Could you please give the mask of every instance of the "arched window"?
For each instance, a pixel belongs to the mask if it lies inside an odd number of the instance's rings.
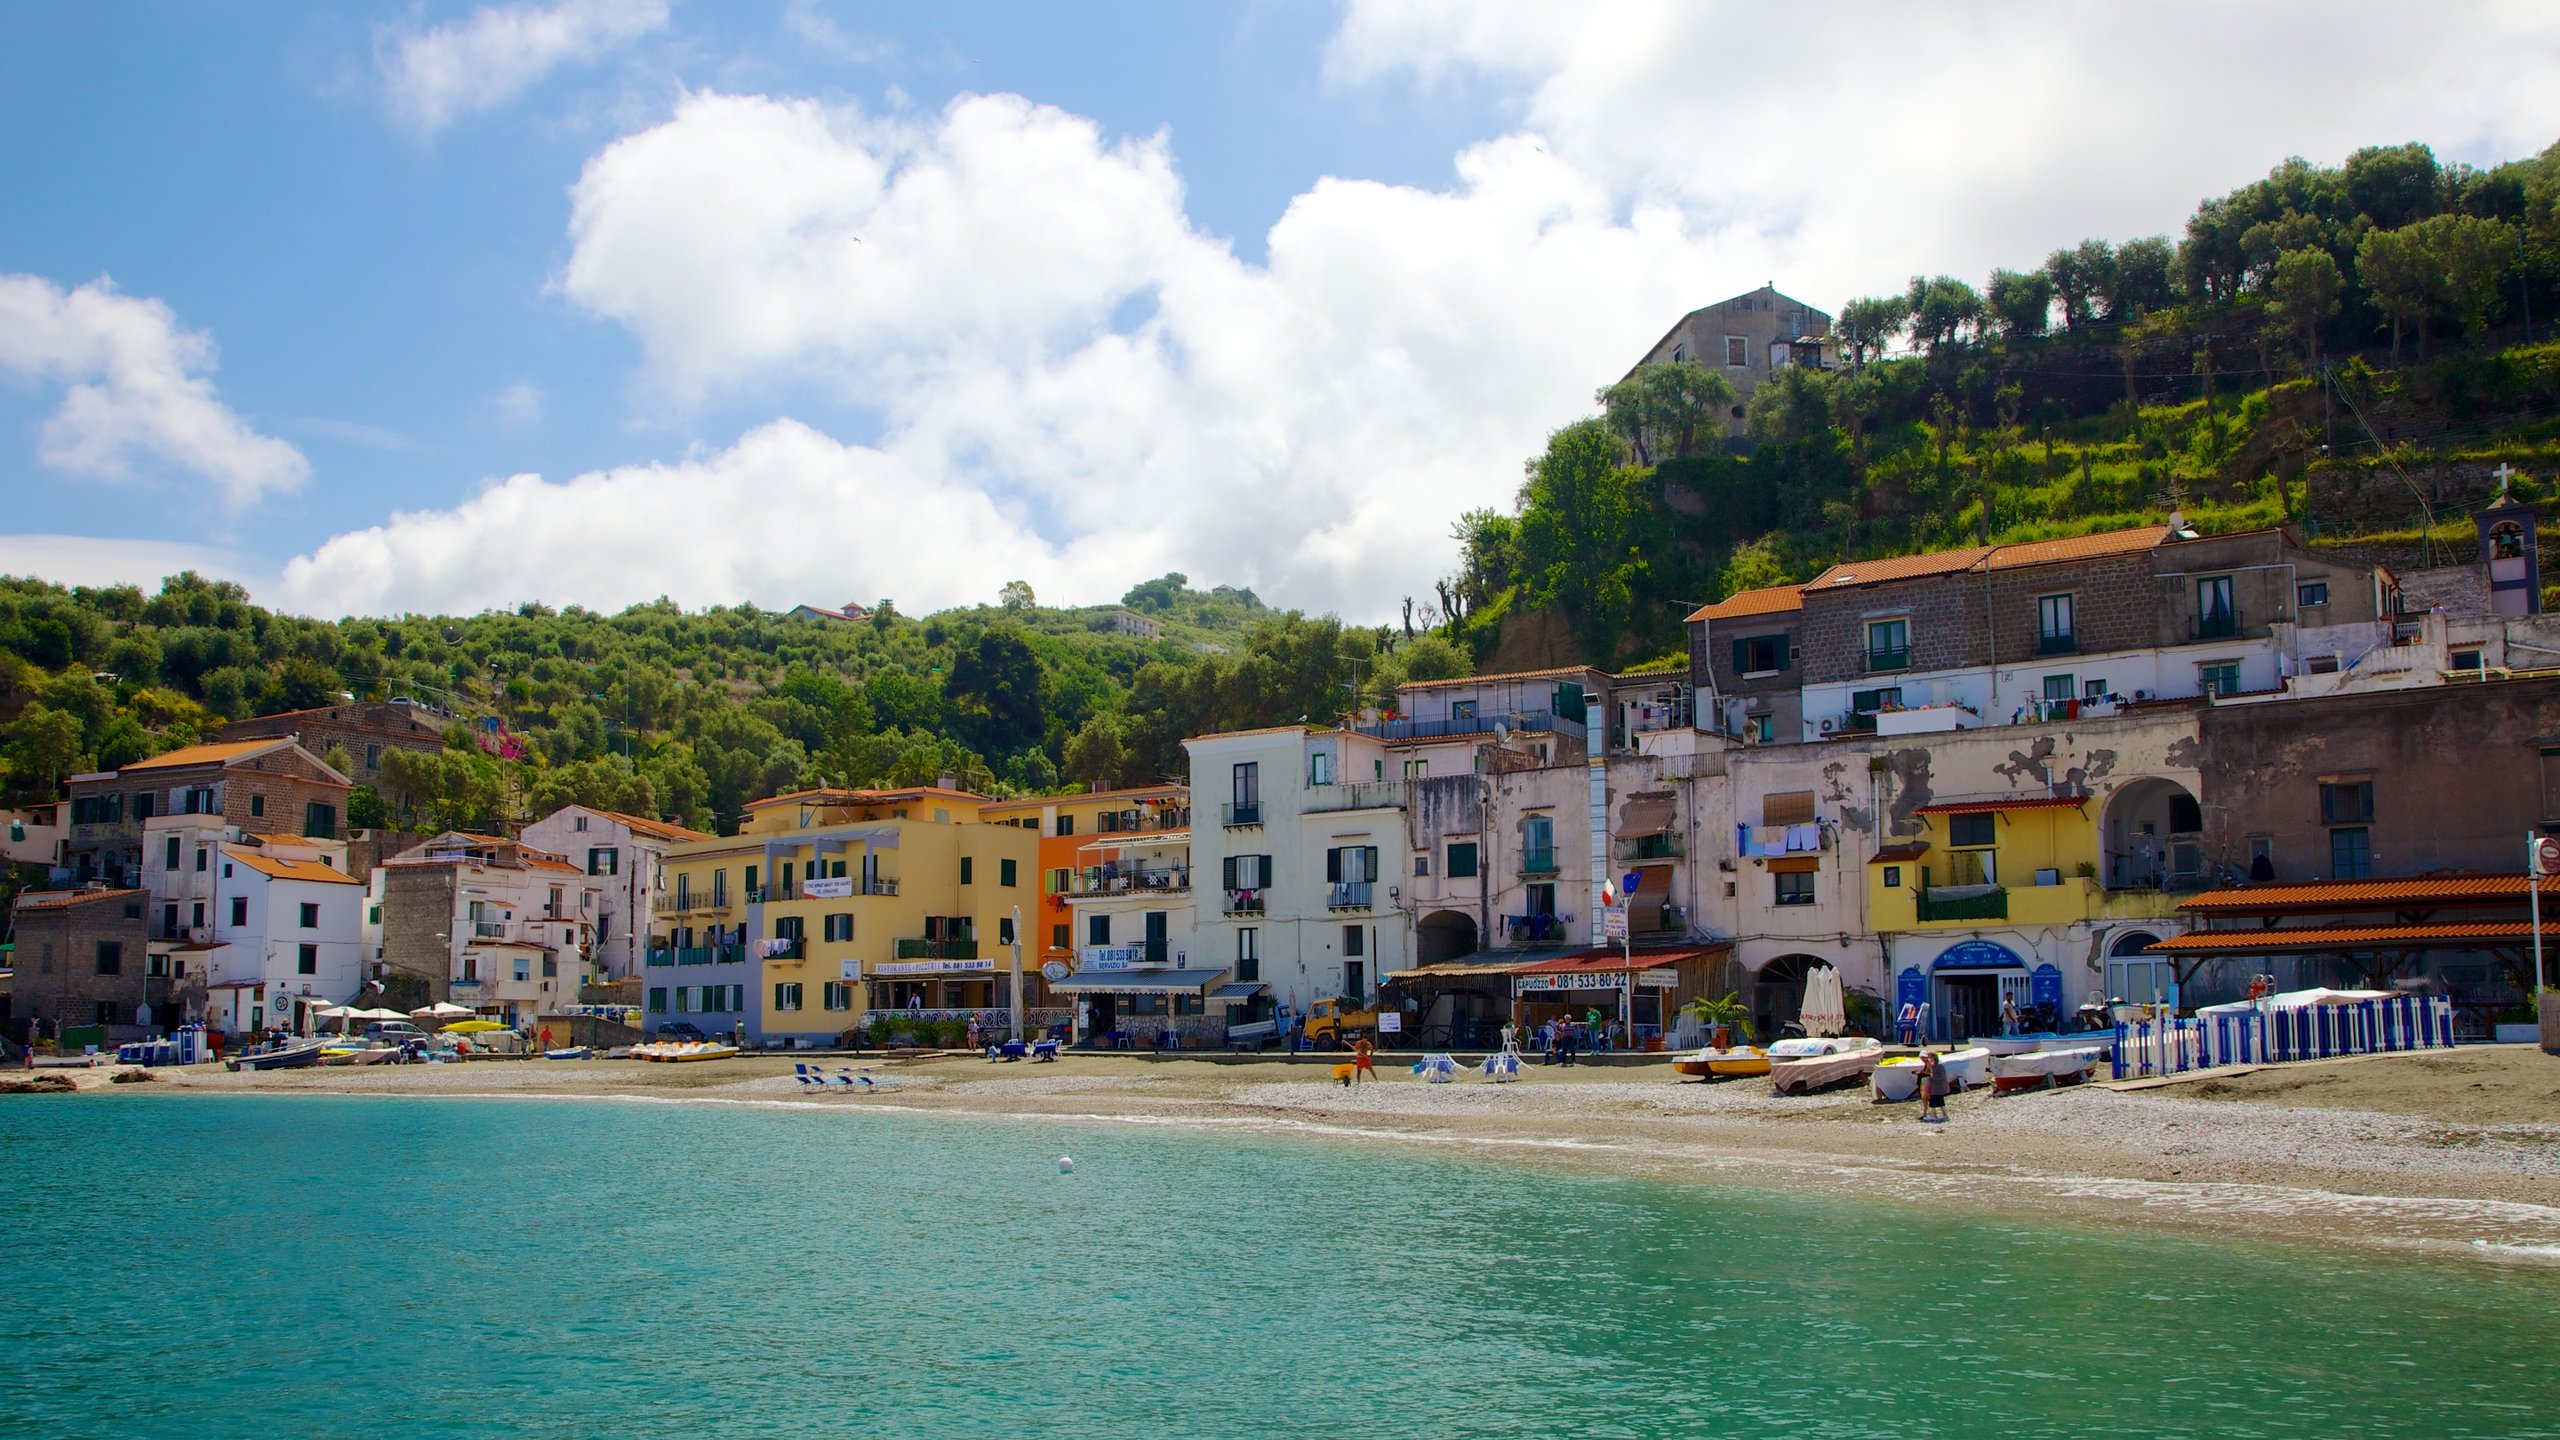
[[[2502,521],[2492,527],[2489,534],[2490,556],[2494,559],[2517,559],[2524,557],[2524,530],[2518,522]]]

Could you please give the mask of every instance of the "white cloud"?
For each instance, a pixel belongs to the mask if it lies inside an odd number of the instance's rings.
[[[215,367],[214,345],[203,332],[180,330],[170,307],[155,299],[121,295],[105,277],[69,291],[33,275],[0,275],[0,369],[33,383],[63,386],[63,400],[41,429],[38,458],[57,469],[112,479],[128,478],[137,459],[149,456],[210,480],[233,507],[299,488],[310,474],[307,461],[292,445],[258,433],[216,397],[208,375]]]
[[[530,380],[519,380],[508,385],[489,398],[485,407],[489,418],[501,428],[522,429],[538,423],[545,413],[546,397],[542,387]]]
[[[2256,178],[2291,153],[2334,165],[2359,146],[2424,139],[2442,155],[2506,158],[2538,151],[2560,132],[2560,94],[2544,82],[2560,62],[2560,9],[2491,3],[2238,6],[2195,0],[2143,7],[2046,5],[2013,0],[1959,7],[1877,4],[1816,6],[1625,0],[1605,6],[1558,6],[1542,0],[1350,0],[1327,62],[1337,80],[1415,79],[1427,86],[1464,71],[1523,88],[1523,123],[1562,159],[1622,196],[1670,203],[1730,241],[1720,294],[1766,280],[1829,309],[1850,295],[1898,288],[1913,272],[1952,273],[1980,283],[1993,266],[2024,267],[2086,236],[2176,235],[2197,201]]]
[[[186,543],[43,534],[0,535],[0,574],[31,576],[67,586],[102,586],[130,583],[155,592],[161,579],[191,569],[210,578],[236,580],[257,589],[257,583],[234,555],[224,550]]]
[[[459,23],[419,30],[387,27],[377,35],[376,58],[387,107],[399,122],[422,135],[431,135],[464,115],[494,108],[517,95],[563,64],[589,62],[667,26],[669,0],[561,0],[554,5],[525,4],[484,6]]]
[[[812,0],[790,0],[783,12],[783,27],[792,35],[815,52],[852,65],[874,65],[896,58],[901,49],[893,39],[847,33],[826,10]]]

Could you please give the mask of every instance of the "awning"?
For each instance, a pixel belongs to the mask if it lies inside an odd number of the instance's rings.
[[[1424,982],[1447,979],[1479,978],[1493,976],[1507,976],[1516,972],[1524,962],[1515,960],[1503,962],[1467,964],[1437,964],[1415,969],[1389,973],[1381,977],[1382,982],[1401,983]]]
[[[2529,904],[2528,876],[2518,873],[2226,887],[2193,896],[2179,903],[2180,912],[2195,915],[2355,914],[2513,905],[2521,910]],[[2545,904],[2560,903],[2560,878],[2545,878],[2538,883]]]
[[[1082,971],[1049,985],[1052,992],[1095,994],[1180,993],[1205,994],[1209,986],[1222,980],[1228,972],[1222,969],[1146,970]]]
[[[897,962],[874,962],[865,979],[915,979],[959,975],[986,979],[997,971],[997,962],[991,959],[940,959],[936,960]]]
[[[2378,926],[2338,926],[2194,931],[2148,945],[2144,953],[2175,955],[2271,955],[2403,949],[2461,949],[2530,945],[2534,937],[2531,922],[2521,919],[2508,922],[2468,922]],[[2560,944],[2560,919],[2548,919],[2542,926],[2545,944]]]
[[[1248,1000],[1267,991],[1267,985],[1261,982],[1231,982],[1220,986],[1207,997],[1214,1001],[1239,1002]]]
[[[1901,843],[1882,848],[1871,858],[1869,864],[1895,864],[1912,862],[1924,857],[1930,848],[1924,840]]]
[[[1934,803],[1918,807],[1913,813],[1919,815],[1950,815],[2009,811],[2084,807],[2090,799],[2084,796],[2033,796]]]
[[[1766,861],[1766,868],[1771,873],[1819,873],[1821,862],[1819,855],[1791,855],[1787,856],[1769,857]]]

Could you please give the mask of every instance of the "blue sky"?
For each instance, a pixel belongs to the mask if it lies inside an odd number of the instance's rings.
[[[2333,163],[2356,145],[2413,138],[2486,164],[2560,136],[2552,22],[2490,7],[2338,27],[2297,72],[2200,68],[2175,15],[2130,38],[2094,18],[2022,25],[2017,6],[1792,16],[1746,6],[1369,0],[1085,7],[527,0],[501,5],[10,7],[0,13],[0,328],[0,568],[76,581],[150,577],[187,562],[243,578],[262,599],[316,614],[646,599],[971,603],[1020,575],[1054,601],[1097,602],[1167,568],[1373,619],[1448,565],[1447,522],[1468,505],[1506,503],[1525,457],[1682,310],[1769,280],[1826,308],[1922,269],[1978,276],[2082,237],[2174,231],[2190,206],[2296,152]],[[2206,11],[2235,56],[2304,16]],[[2409,79],[2367,94],[2334,81],[2368,59]],[[1951,82],[1991,63],[2001,94]],[[1874,99],[1804,108],[1806,91]]]

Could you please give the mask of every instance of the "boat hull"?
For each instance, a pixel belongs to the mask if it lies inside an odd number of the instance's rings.
[[[1870,1040],[1864,1046],[1794,1059],[1773,1057],[1768,1073],[1776,1094],[1801,1094],[1863,1079],[1873,1072],[1883,1057],[1880,1045]]]
[[[1771,1061],[1767,1052],[1753,1047],[1738,1047],[1730,1050],[1704,1049],[1681,1056],[1673,1061],[1674,1074],[1700,1079],[1768,1075]]]
[[[264,1071],[315,1066],[321,1061],[322,1047],[316,1043],[284,1050],[242,1055],[228,1062],[228,1068],[234,1071]]]
[[[1994,1057],[1991,1065],[1992,1081],[1996,1092],[2002,1093],[2080,1083],[2088,1079],[2104,1057],[2099,1047],[2087,1046]]]

